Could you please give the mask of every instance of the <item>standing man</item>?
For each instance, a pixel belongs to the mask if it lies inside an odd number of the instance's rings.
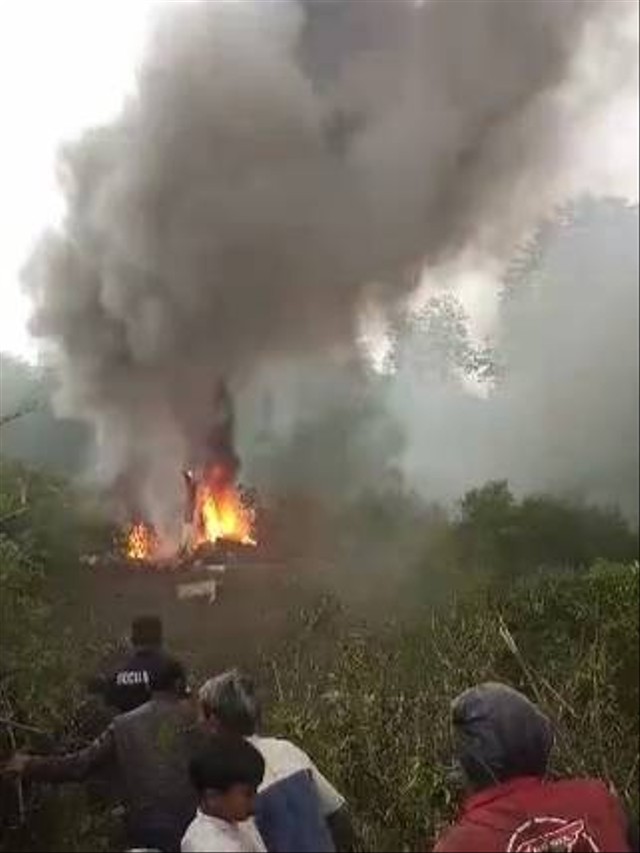
[[[255,813],[256,824],[268,850],[277,853],[329,853],[354,850],[355,838],[344,799],[321,773],[303,750],[287,740],[259,736],[257,732],[261,717],[260,705],[251,680],[235,671],[230,671],[207,681],[200,690],[199,697],[202,716],[207,728],[218,735],[245,737],[261,754],[265,763],[264,779],[258,790]]]
[[[126,810],[127,832],[131,846],[169,852],[179,850],[181,838],[195,814],[197,797],[189,779],[189,762],[202,743],[191,704],[185,701],[185,688],[182,668],[174,661],[168,659],[151,674],[151,699],[133,711],[116,716],[106,730],[87,747],[77,752],[58,756],[34,756],[16,753],[4,769],[5,773],[36,781],[52,783],[79,782],[100,771],[116,767],[122,783],[121,797]]]
[[[181,677],[186,690],[186,675],[182,666],[163,650],[163,628],[161,620],[156,616],[138,616],[132,622],[130,640],[132,650],[123,663],[109,675],[96,677],[90,683],[90,692],[102,695],[107,705],[115,709],[120,713],[125,713],[139,707],[151,698],[151,687],[155,674],[169,663],[175,666],[181,673]]]

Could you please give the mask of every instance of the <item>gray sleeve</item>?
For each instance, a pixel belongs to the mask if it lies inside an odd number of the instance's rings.
[[[87,777],[93,771],[107,764],[115,758],[115,740],[113,730],[111,726],[89,745],[80,751],[59,756],[35,756],[30,759],[25,772],[26,777],[38,781],[54,783],[81,781]]]

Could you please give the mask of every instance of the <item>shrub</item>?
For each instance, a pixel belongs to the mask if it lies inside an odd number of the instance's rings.
[[[270,723],[274,731],[288,735],[309,751],[322,769],[347,795],[355,814],[365,849],[418,849],[451,816],[457,788],[452,781],[448,713],[450,699],[468,685],[490,679],[510,682],[540,703],[556,722],[559,739],[553,762],[558,772],[606,777],[637,810],[638,766],[638,565],[598,564],[585,576],[543,577],[508,592],[499,602],[480,596],[427,618],[415,629],[390,624],[383,630],[352,626],[344,615],[324,607],[320,619],[305,622],[281,660],[266,662],[263,678],[271,684],[272,700]]]
[[[0,474],[0,667],[0,759],[18,747],[42,750],[77,747],[87,735],[74,726],[75,712],[84,701],[83,677],[94,661],[96,639],[89,619],[83,636],[71,631],[58,612],[52,590],[52,577],[75,585],[79,582],[78,548],[86,541],[87,529],[66,484],[44,474],[28,471],[16,463],[3,462]],[[87,809],[85,793],[80,789],[59,790],[51,795],[36,787],[16,800],[16,786],[4,784],[0,790],[2,818],[0,822],[0,848],[5,849],[85,849],[101,849],[100,834],[95,831],[103,816]]]

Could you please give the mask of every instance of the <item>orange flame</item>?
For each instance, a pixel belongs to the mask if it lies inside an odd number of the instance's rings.
[[[196,518],[198,522],[198,544],[205,542],[213,543],[222,539],[241,543],[247,545],[256,545],[252,535],[254,520],[254,515],[252,511],[243,505],[241,498],[233,487],[215,491],[205,483],[199,485],[196,506]]]
[[[134,560],[146,560],[151,557],[155,548],[155,537],[151,528],[141,522],[137,522],[131,526],[127,537],[126,552],[129,559]]]
[[[255,523],[255,511],[246,505],[240,493],[233,484],[223,483],[214,470],[208,479],[204,479],[197,485],[188,536],[183,546],[188,550],[193,550],[206,543],[214,544],[222,540],[253,546],[257,544],[253,535]],[[161,543],[153,527],[139,521],[131,524],[126,537],[125,551],[129,560],[140,562],[158,559]]]

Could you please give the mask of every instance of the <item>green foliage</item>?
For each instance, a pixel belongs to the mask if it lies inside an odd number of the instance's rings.
[[[495,481],[467,493],[460,504],[460,513],[455,532],[460,557],[470,570],[488,572],[503,579],[512,578],[543,567],[560,568],[587,566],[600,558],[625,561],[636,560],[638,553],[638,537],[617,510],[589,506],[545,495],[530,496],[519,502],[513,497],[506,481]]]
[[[83,632],[66,625],[60,591],[68,595],[81,588],[81,567],[78,561],[79,551],[100,528],[83,514],[71,489],[62,480],[26,469],[16,462],[0,461],[0,715],[5,722],[0,727],[0,759],[16,748],[47,749],[78,746],[88,734],[74,727],[74,714],[84,700],[82,682],[95,657],[96,631],[85,611]],[[87,811],[83,792],[61,791],[54,796],[26,798],[25,824],[18,831],[9,829],[10,823],[20,823],[16,801],[4,787],[0,793],[5,820],[0,823],[0,848],[7,849],[46,849],[50,842],[54,849],[86,849],[89,836],[85,835],[77,815]],[[11,726],[8,722],[35,728],[35,735]],[[92,829],[90,848],[95,849],[95,833]]]
[[[448,701],[480,671],[488,678],[496,637],[486,633],[482,621],[467,613],[457,612],[445,618],[432,617],[427,630],[409,631],[390,625],[385,631],[354,630],[334,619],[321,623],[295,644],[295,652],[270,666],[275,697],[269,722],[274,731],[286,734],[309,751],[321,768],[348,797],[365,849],[415,849],[450,811],[451,799],[447,762],[449,758]],[[327,648],[328,638],[336,635],[330,653]],[[432,641],[433,633],[439,638],[436,646]]]
[[[342,614],[326,607],[311,619],[307,616],[281,660],[266,662],[262,680],[271,682],[273,698],[269,723],[274,731],[287,735],[305,747],[323,770],[346,794],[354,812],[365,849],[390,850],[424,849],[425,839],[432,839],[451,815],[456,797],[448,719],[449,701],[464,687],[486,680],[505,680],[524,690],[553,716],[559,734],[554,766],[558,772],[599,775],[609,780],[632,806],[637,809],[638,771],[638,704],[637,677],[639,589],[637,565],[598,564],[586,575],[543,578],[508,593],[495,603],[481,596],[427,618],[414,629],[391,624],[384,630],[353,626]]]
[[[584,707],[586,696],[592,688],[605,691],[602,696],[606,713],[622,711],[621,719],[606,727],[618,729],[624,719],[632,720],[639,706],[638,675],[640,664],[638,643],[633,641],[639,634],[639,580],[638,565],[599,561],[588,571],[560,575],[550,573],[517,583],[509,592],[507,598],[494,592],[495,608],[506,602],[507,627],[517,632],[531,669],[543,668],[553,682],[564,685],[565,694],[573,696],[573,702],[579,709]],[[589,662],[590,683],[585,683],[585,662]]]

